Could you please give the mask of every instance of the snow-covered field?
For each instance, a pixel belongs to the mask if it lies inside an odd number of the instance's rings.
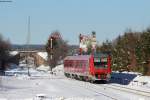
[[[40,67],[36,69],[30,68],[30,75],[32,76],[28,76],[28,72],[27,68],[21,68],[18,66],[15,67],[6,71],[7,76],[0,76],[0,100],[150,100],[150,95],[146,96],[130,92],[108,87],[107,86],[115,85],[129,87],[129,88],[143,90],[149,92],[150,90],[149,86],[150,82],[150,77],[140,76],[139,74],[131,73],[120,73],[114,72],[113,75],[113,81],[108,84],[94,84],[77,80],[66,78],[63,74],[63,65],[60,65],[53,69],[54,74],[52,76],[48,70],[48,67],[40,66]],[[118,81],[118,80],[121,80],[120,85]],[[125,83],[126,80],[128,84],[123,84]]]

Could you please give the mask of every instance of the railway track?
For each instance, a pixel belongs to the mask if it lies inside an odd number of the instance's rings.
[[[104,92],[100,92],[100,89],[103,89],[107,91],[107,90],[110,91],[108,89],[118,90],[119,91],[128,93],[133,94],[134,94],[141,97],[146,98],[146,99],[143,100],[150,100],[148,98],[150,98],[150,92],[136,89],[134,89],[122,86],[109,84],[95,84],[87,82],[83,82],[81,86],[80,84],[80,87],[83,87],[89,90],[90,91],[92,91],[100,95],[102,95],[109,98],[113,100],[120,100],[120,98],[118,99],[117,97],[112,95],[108,95],[106,91],[106,93]]]
[[[94,93],[98,93],[96,94],[102,95],[109,98],[113,100],[120,100],[116,98],[107,94],[108,93],[105,93],[101,92],[96,90],[98,89],[91,87],[93,88],[88,88],[90,87],[86,88],[87,89],[94,92]]]
[[[150,99],[150,92],[136,89],[131,88],[123,86],[118,85],[106,84],[104,85],[103,86],[103,87],[110,88],[117,90],[126,92],[135,94],[140,95],[145,97],[149,97]],[[97,85],[100,86],[102,85]],[[97,86],[96,84],[95,86]]]
[[[121,100],[117,98],[112,95],[108,95],[108,93],[102,92],[98,89],[97,90],[97,86],[96,88],[95,85],[88,82],[81,82],[83,83],[79,85],[75,85],[75,83],[74,82],[80,82],[78,80],[70,79],[67,80],[71,81],[69,80],[75,81],[71,84],[71,85],[75,87],[76,89],[77,86],[85,89],[96,94],[96,96],[103,96],[108,98],[108,100]],[[73,85],[73,83],[74,83],[74,84]]]

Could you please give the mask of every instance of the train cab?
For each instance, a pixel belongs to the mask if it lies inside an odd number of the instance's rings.
[[[93,76],[92,78],[94,79],[92,80],[105,80],[109,81],[111,72],[111,58],[109,54],[107,53],[95,53],[93,56],[93,66],[89,66],[91,67],[91,71],[90,69],[91,73],[92,77]]]

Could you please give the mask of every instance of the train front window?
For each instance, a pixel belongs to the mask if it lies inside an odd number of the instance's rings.
[[[95,68],[107,68],[107,58],[94,58],[94,64]]]

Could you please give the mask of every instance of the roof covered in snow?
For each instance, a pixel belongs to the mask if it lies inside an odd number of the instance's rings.
[[[12,51],[11,50],[10,55],[14,56],[18,54],[20,52],[16,51]]]
[[[47,52],[38,52],[37,54],[43,58],[43,59],[48,60],[48,56]]]

